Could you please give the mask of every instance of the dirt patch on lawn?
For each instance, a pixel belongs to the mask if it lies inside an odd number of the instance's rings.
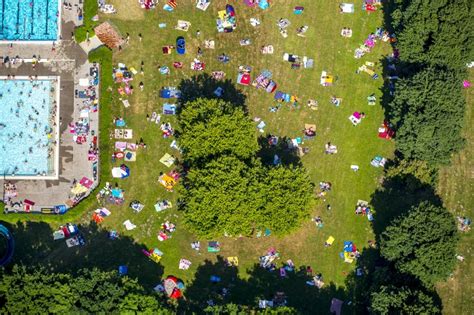
[[[111,0],[110,3],[114,5],[114,6],[117,11],[112,17],[123,20],[131,21],[140,20],[144,19],[145,15],[145,9],[141,8],[137,0]]]

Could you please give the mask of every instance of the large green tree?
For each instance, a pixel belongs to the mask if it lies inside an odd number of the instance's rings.
[[[250,236],[256,228],[270,228],[274,234],[285,234],[299,226],[302,220],[308,217],[313,188],[308,176],[304,169],[300,167],[280,167],[268,169],[262,166],[259,160],[252,160],[249,165],[232,156],[223,156],[211,161],[200,168],[193,168],[188,174],[182,190],[183,208],[185,215],[185,221],[194,232],[203,237],[214,237],[222,235],[229,235],[234,236],[241,235]]]
[[[41,311],[47,313],[54,313],[67,312],[71,310],[77,298],[70,285],[72,277],[66,274],[48,274],[42,269],[38,269],[31,272],[27,272],[26,268],[15,266],[10,273],[5,273],[1,274],[0,287],[0,302],[1,306],[0,310],[2,313],[21,314],[40,313]]]
[[[132,313],[139,312],[152,314],[161,313],[170,313],[160,304],[157,296],[149,294],[133,279],[118,276],[117,272],[105,272],[97,270],[80,270],[78,277],[70,274],[50,273],[42,268],[29,270],[25,267],[14,266],[11,272],[3,273],[0,282],[0,299],[1,303],[0,312],[14,314],[47,313],[67,313],[71,312],[94,313]]]
[[[184,203],[185,220],[192,230],[199,235],[207,237],[219,236],[225,233],[232,235],[250,235],[256,223],[261,220],[259,210],[262,206],[263,199],[259,188],[260,168],[258,164],[250,167],[236,157],[224,156],[211,161],[200,168],[192,168],[185,180],[185,189],[181,190]]]
[[[256,130],[243,109],[221,100],[200,98],[184,104],[179,117],[179,143],[183,151],[183,156],[191,168],[184,181],[181,192],[185,221],[193,232],[203,237],[214,237],[224,235],[251,235],[256,228],[270,228],[275,234],[283,234],[297,227],[308,214],[313,189],[310,180],[303,167],[281,166],[274,168],[266,168],[256,156],[259,148],[256,138]]]
[[[424,65],[435,65],[455,69],[464,68],[467,62],[471,62],[474,58],[474,22],[472,6],[473,2],[469,0],[395,0],[396,8],[392,14],[392,24],[397,35],[397,47],[400,51],[400,57],[402,61]]]
[[[439,306],[433,299],[431,295],[427,294],[421,289],[413,289],[405,286],[401,287],[396,287],[392,285],[380,287],[377,291],[373,292],[372,291],[370,308],[372,313],[377,314],[424,314],[428,315],[437,314],[442,314]]]
[[[412,208],[408,213],[395,219],[391,223],[381,235],[380,246],[381,254],[388,260],[394,263],[398,270],[405,273],[413,275],[427,286],[431,286],[436,282],[446,278],[453,270],[455,263],[455,251],[458,237],[455,222],[453,217],[445,208],[433,205],[427,202],[423,202],[417,206]]]
[[[308,217],[308,209],[312,199],[313,186],[306,171],[303,167],[286,166],[279,166],[277,167],[268,169],[265,173],[263,179],[263,183],[265,204],[263,208],[260,212],[264,226],[270,228],[278,234],[286,233],[299,226],[302,221]]]
[[[388,104],[388,113],[397,130],[397,137],[396,146],[405,158],[423,160],[432,165],[448,164],[452,154],[458,151],[463,146],[464,142],[461,136],[461,131],[464,121],[465,100],[460,89],[461,81],[457,75],[451,72],[433,68],[423,70],[409,78],[399,80],[396,85],[396,93],[394,99]]]
[[[179,144],[185,155],[186,159],[194,161],[222,155],[232,155],[242,159],[247,159],[253,156],[258,149],[258,146],[255,134],[255,128],[242,109],[224,101],[216,99],[198,99],[184,105],[179,116],[179,124],[180,128],[179,137]]]

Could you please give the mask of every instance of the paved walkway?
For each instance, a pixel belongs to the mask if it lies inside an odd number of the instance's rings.
[[[85,41],[81,43],[80,42],[80,46],[85,52],[87,54],[91,51],[103,45],[103,44],[97,36],[92,36],[89,41]]]

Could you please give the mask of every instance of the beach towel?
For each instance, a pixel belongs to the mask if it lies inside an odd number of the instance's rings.
[[[326,244],[331,245],[332,245],[335,240],[336,239],[332,236],[329,236],[327,240],[326,239]]]
[[[169,154],[167,152],[159,161],[163,164],[168,167],[170,167],[174,164],[175,160],[176,159]]]
[[[180,258],[179,265],[179,269],[182,270],[188,270],[191,264],[192,263],[188,260],[183,258],[181,260]]]
[[[124,151],[127,147],[127,143],[125,142],[118,141],[116,142],[115,143],[115,149],[117,149],[121,151]]]
[[[130,220],[127,220],[123,222],[124,227],[125,225],[126,230],[132,230],[136,228],[136,224],[135,226]]]

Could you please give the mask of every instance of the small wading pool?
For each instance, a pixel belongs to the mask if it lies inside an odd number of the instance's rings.
[[[57,78],[40,78],[36,80],[20,79],[10,80],[0,77],[0,153],[0,173],[4,176],[47,176],[55,176],[57,155],[56,145],[58,141],[57,132],[57,115],[58,109],[57,98],[58,92],[57,85]]]
[[[0,0],[0,40],[7,41],[15,40],[24,41],[54,41],[58,39],[59,4],[59,0]]]

